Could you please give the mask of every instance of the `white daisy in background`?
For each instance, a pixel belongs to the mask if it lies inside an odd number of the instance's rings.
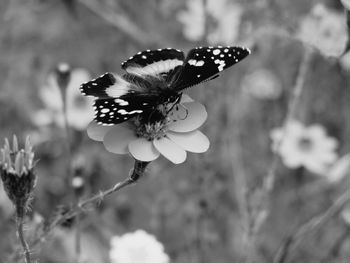
[[[272,130],[271,134],[272,142],[272,149],[280,155],[284,164],[290,168],[295,168],[304,167],[311,172],[317,174],[326,176],[328,170],[332,164],[336,161],[338,157],[335,151],[338,144],[337,140],[328,136],[323,126],[315,124],[307,127],[295,120],[292,120],[286,125],[285,129],[279,128]]]
[[[71,127],[78,130],[82,130],[85,129],[93,117],[94,113],[92,108],[93,100],[92,98],[82,97],[79,88],[81,83],[89,81],[91,77],[85,69],[73,69],[70,76],[70,80],[66,89],[67,113],[68,122]],[[39,89],[39,94],[46,108],[38,111],[34,115],[33,122],[39,126],[44,126],[53,123],[59,126],[63,127],[64,123],[63,110],[63,101],[60,89],[57,83],[57,76],[53,73],[48,76],[47,84]]]
[[[346,19],[343,13],[332,10],[328,8],[322,4],[318,3],[312,9],[310,13],[301,20],[297,34],[297,37],[302,41],[314,47],[320,51],[323,55],[328,56],[340,56],[344,51],[348,38],[346,22]]]
[[[138,230],[132,233],[128,233],[121,236],[114,236],[111,240],[110,259],[111,263],[167,263],[170,261],[168,255],[164,252],[164,248],[162,244],[153,236],[142,230]]]
[[[237,3],[233,3],[232,1],[224,0],[210,0],[206,1],[200,0],[189,0],[187,3],[187,10],[180,11],[177,16],[178,20],[183,24],[183,33],[186,38],[191,41],[198,41],[204,38],[206,26],[206,15],[210,16],[209,20],[214,22],[215,26],[210,25],[208,31],[206,38],[209,44],[214,44],[230,45],[237,40],[243,12],[242,6]]]
[[[183,33],[186,38],[191,41],[197,41],[201,40],[205,32],[205,8],[203,0],[190,0],[186,2],[187,4],[187,10],[180,11],[177,16],[178,20],[183,24]]]
[[[209,147],[209,140],[204,134],[197,130],[205,121],[207,117],[207,113],[203,105],[194,101],[186,95],[183,95],[180,104],[174,107],[170,112],[160,116],[156,121],[149,122],[149,121],[144,122],[138,117],[132,119],[126,122],[112,126],[107,126],[99,125],[92,121],[86,130],[90,138],[97,141],[103,141],[104,145],[108,151],[117,154],[125,154],[130,153],[135,159],[145,162],[149,162],[158,158],[160,154],[172,162],[176,164],[184,162],[187,156],[186,151],[197,153],[201,153],[207,151]],[[151,116],[155,116],[155,111]]]
[[[277,99],[281,96],[282,92],[282,86],[281,82],[273,72],[269,70],[265,69],[259,69],[251,73],[246,75],[243,79],[241,85],[243,91],[258,99]]]
[[[207,40],[209,44],[216,45],[214,44],[230,45],[237,41],[239,30],[244,9],[241,5],[233,1],[227,0],[208,0],[206,7],[207,13],[215,20],[216,26],[208,32]]]

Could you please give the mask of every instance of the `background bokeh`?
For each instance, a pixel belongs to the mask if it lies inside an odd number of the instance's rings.
[[[174,165],[162,157],[150,165],[145,176],[136,184],[106,198],[97,207],[83,214],[79,223],[81,230],[81,252],[84,262],[109,262],[110,237],[141,229],[153,234],[163,245],[172,262],[200,263],[219,262],[272,262],[279,247],[291,233],[314,216],[324,212],[349,186],[349,180],[345,177],[334,183],[328,182],[326,174],[320,176],[304,168],[292,169],[278,162],[274,187],[263,204],[262,214],[256,215],[249,213],[255,209],[260,187],[273,162],[270,133],[272,129],[283,125],[303,57],[309,43],[297,36],[318,34],[313,26],[321,25],[320,19],[316,24],[305,24],[306,33],[300,29],[305,17],[312,19],[312,8],[319,3],[345,22],[346,15],[341,2],[334,0],[324,1],[252,0],[188,1],[152,0],[146,1],[98,0],[38,0],[20,1],[0,1],[0,78],[0,139],[16,134],[22,143],[27,135],[31,136],[38,161],[36,168],[38,179],[31,212],[28,216],[26,234],[30,240],[41,220],[48,222],[57,215],[60,206],[71,204],[66,184],[67,170],[66,131],[57,123],[43,120],[38,112],[49,108],[41,95],[58,63],[65,62],[73,68],[85,69],[93,79],[107,71],[123,74],[120,63],[141,50],[173,47],[187,51],[195,46],[218,45],[243,45],[252,49],[252,54],[242,62],[227,70],[219,78],[185,91],[207,107],[208,119],[201,129],[211,141],[210,149],[204,154],[189,154],[185,164]],[[338,142],[337,154],[341,157],[349,152],[350,114],[349,63],[342,51],[330,57],[320,49],[313,49],[304,79],[304,87],[293,117],[306,125],[318,123]],[[71,142],[72,153],[70,157],[76,172],[85,178],[81,198],[111,187],[126,177],[133,165],[132,157],[125,155],[115,155],[106,151],[102,144],[88,139],[85,129],[72,127]],[[348,262],[350,254],[350,226],[341,216],[335,215],[317,231],[307,235],[289,256],[289,262]],[[33,258],[43,263],[75,262],[75,222],[58,227],[40,246],[33,248]],[[18,242],[15,234],[13,208],[1,188],[0,193],[0,262],[23,262],[18,255]],[[256,231],[249,228],[249,217],[262,216],[261,222]],[[335,53],[342,38],[335,34],[335,41],[326,44]],[[332,17],[326,36],[331,38],[337,24]]]

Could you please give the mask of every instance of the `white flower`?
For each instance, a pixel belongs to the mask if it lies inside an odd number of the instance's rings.
[[[202,0],[191,0],[187,1],[187,6],[188,10],[179,12],[177,16],[178,20],[184,25],[183,32],[184,36],[189,40],[192,41],[196,41],[200,40],[203,36],[205,32],[205,9]]]
[[[107,126],[99,125],[94,122],[90,123],[87,130],[89,137],[94,140],[103,142],[107,150],[113,153],[120,154],[125,154],[129,153],[136,159],[140,161],[149,162],[158,158],[161,154],[169,160],[176,164],[184,162],[187,156],[186,151],[200,153],[207,151],[209,147],[209,140],[204,134],[197,130],[205,121],[207,117],[207,113],[203,105],[190,99],[187,95],[183,95],[181,100],[180,105],[174,107],[174,109],[158,122],[150,123],[139,123],[138,118],[113,126]]]
[[[347,41],[348,37],[346,24],[345,17],[342,13],[331,10],[320,3],[315,5],[309,14],[302,19],[300,25],[297,37],[306,43],[318,49],[323,55],[328,56],[338,56],[342,54],[345,48]]]
[[[66,90],[67,110],[67,116],[69,125],[77,130],[81,130],[85,129],[89,122],[90,122],[94,115],[93,108],[92,110],[93,99],[91,98],[81,96],[79,89],[80,84],[90,80],[90,75],[85,69],[72,69],[70,80]],[[64,126],[63,109],[63,101],[61,93],[56,80],[56,77],[53,73],[49,75],[47,84],[39,89],[39,94],[46,108],[38,111],[34,116],[33,121],[39,126],[43,126],[54,123],[60,126]]]
[[[317,125],[313,125],[306,127],[301,123],[295,120],[289,122],[284,130],[280,128],[272,130],[271,135],[273,142],[272,148],[281,156],[283,162],[287,167],[292,168],[304,167],[315,174],[325,175],[329,168],[337,159],[337,155],[335,151],[338,143],[334,138],[327,136],[324,127]]]
[[[206,36],[208,43],[213,44],[231,45],[232,43],[236,41],[239,31],[243,9],[239,4],[226,0],[208,0],[205,6],[204,0],[189,0],[187,3],[187,10],[178,12],[177,19],[183,24],[183,33],[186,38],[191,41],[198,41],[204,38],[206,26],[206,15],[209,15],[215,26],[209,26],[207,36]]]
[[[132,233],[127,233],[120,237],[116,236],[111,239],[111,244],[110,257],[111,263],[168,263],[169,259],[168,255],[164,251],[164,247],[154,236],[149,234],[142,230],[138,230]]]
[[[248,93],[252,96],[259,99],[276,99],[280,97],[282,93],[282,86],[280,81],[272,71],[264,69],[259,69],[245,76],[242,81],[242,89]]]
[[[216,23],[216,27],[209,31],[207,38],[208,43],[215,45],[216,44],[230,45],[236,41],[238,37],[241,20],[243,13],[243,7],[239,4],[232,1],[224,0],[208,0],[206,8],[209,15],[213,17]]]

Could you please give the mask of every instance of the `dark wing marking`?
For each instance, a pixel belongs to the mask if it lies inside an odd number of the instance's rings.
[[[157,106],[158,96],[154,96],[146,94],[140,94],[135,93],[127,95],[117,98],[101,99],[97,99],[94,104],[95,116],[95,120],[98,124],[111,125],[117,124],[126,121],[131,118],[154,109]]]
[[[150,75],[154,76],[161,75],[167,79],[169,75],[171,75],[174,69],[181,66],[184,60],[184,53],[178,49],[166,48],[168,49],[148,50],[138,53],[122,63],[122,68],[126,70],[128,73],[140,76]]]
[[[88,96],[92,96],[100,98],[119,97],[128,93],[131,88],[131,84],[123,78],[119,76],[115,75],[111,73],[105,73],[99,77],[88,82],[84,83],[80,86],[80,90],[83,95]]]
[[[219,72],[227,68],[232,66],[240,61],[250,54],[250,50],[246,48],[242,47],[222,47],[201,47],[190,50],[182,68],[178,73],[174,80],[171,84],[174,90],[179,91],[192,86],[196,85],[200,83],[217,77]]]

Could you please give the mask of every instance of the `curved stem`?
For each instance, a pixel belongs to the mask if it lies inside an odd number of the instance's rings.
[[[134,168],[130,176],[123,181],[117,183],[111,188],[101,192],[91,197],[86,199],[79,202],[72,208],[52,222],[46,229],[31,245],[34,246],[42,242],[45,238],[55,227],[59,225],[65,221],[82,213],[87,206],[96,202],[99,203],[107,196],[122,189],[123,188],[136,182],[144,173],[147,166],[150,162],[143,162],[135,160]]]
[[[289,236],[287,237],[278,250],[274,258],[273,263],[283,263],[287,262],[287,259],[291,252],[295,250],[298,244],[300,244],[302,240],[306,237],[306,235],[314,232],[319,229],[327,223],[331,218],[339,213],[343,208],[346,204],[350,202],[350,190],[348,190],[342,194],[326,211],[312,218],[301,226]]]
[[[287,124],[295,117],[295,112],[296,112],[305,83],[306,74],[309,67],[313,52],[311,48],[305,47],[304,53],[300,65],[299,70],[296,81],[293,91],[292,97],[289,103],[286,116],[284,120],[282,133],[285,134]],[[275,174],[278,164],[278,160],[279,160],[278,156],[277,151],[275,151],[272,162],[268,171],[266,178],[264,178],[264,187],[269,193],[273,189],[275,178]],[[279,148],[283,139],[284,135],[283,135],[281,140],[277,142],[276,150]]]
[[[25,242],[23,227],[23,217],[21,216],[17,216],[16,225],[17,223],[17,234],[24,252],[25,263],[31,263],[30,252],[29,246],[28,245],[26,241]]]

